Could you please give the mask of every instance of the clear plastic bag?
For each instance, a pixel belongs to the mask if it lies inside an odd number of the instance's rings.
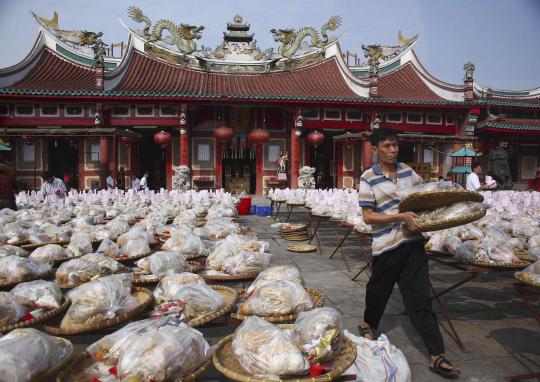
[[[118,255],[119,258],[126,257],[132,257],[149,254],[151,252],[148,241],[145,237],[140,236],[129,239],[120,249]]]
[[[101,274],[107,269],[111,273],[129,272],[129,268],[110,257],[108,257],[100,253],[91,253],[81,257],[82,260],[90,261],[95,263],[102,268]]]
[[[29,381],[40,373],[56,366],[73,353],[73,346],[68,340],[58,337],[51,336],[32,328],[26,328],[14,330],[0,339],[0,381],[19,382],[25,382]]]
[[[68,255],[65,249],[59,245],[55,244],[49,244],[39,247],[32,251],[28,258],[35,260],[40,261],[50,261],[64,258]]]
[[[14,256],[24,257],[28,257],[30,253],[22,248],[15,246],[7,244],[0,246],[0,257],[13,255]]]
[[[167,294],[161,296],[168,299],[165,301],[171,301],[180,300],[186,302],[183,312],[190,320],[216,311],[220,309],[224,306],[225,302],[222,296],[208,285],[196,283],[197,284],[186,284],[173,290],[169,290]]]
[[[204,279],[200,276],[196,274],[187,272],[180,273],[176,273],[167,275],[160,280],[153,293],[156,301],[158,303],[175,300],[177,295],[178,291],[188,285],[195,284],[202,285],[206,285]]]
[[[192,234],[190,234],[181,245],[172,249],[173,250],[184,256],[195,255],[200,255],[205,253],[205,248],[200,238]]]
[[[456,250],[455,255],[457,259],[461,259],[466,261],[489,260],[486,252],[480,252],[481,246],[481,242],[475,241],[467,241],[457,246]],[[478,253],[481,256],[477,256]]]
[[[59,285],[67,285],[65,284],[78,285],[88,282],[94,278],[100,276],[101,268],[97,263],[81,259],[73,259],[61,264],[57,270],[55,275],[56,281]]]
[[[540,259],[540,244],[539,246],[529,247],[528,250],[528,256],[530,256],[534,257],[538,259]]]
[[[247,315],[270,316],[285,315],[313,309],[313,304],[309,295],[302,285],[286,280],[279,280],[268,283],[257,290],[240,306],[240,313]]]
[[[25,282],[19,284],[13,288],[10,292],[19,303],[29,308],[39,308],[54,309],[60,307],[62,300],[62,292],[53,281],[36,280],[35,281]]]
[[[240,250],[239,252],[231,256],[224,258],[222,262],[222,271],[228,274],[238,274],[255,272],[259,272],[265,269],[269,266],[272,255],[269,253],[253,252],[244,250]]]
[[[226,241],[221,241],[210,254],[207,259],[207,267],[216,271],[221,271],[223,267],[223,263],[226,258],[232,256],[240,251],[240,247],[236,244],[231,243]]]
[[[342,328],[342,319],[341,315],[336,309],[329,307],[322,307],[305,312],[301,312],[295,322],[293,331],[294,339],[298,345],[307,356],[310,362],[326,362],[332,360],[339,352],[342,346],[343,341],[341,332]]]
[[[136,262],[137,267],[147,274],[151,274],[162,277],[170,273],[177,273],[189,271],[191,269],[188,263],[179,255],[174,252],[166,251],[159,251],[145,258],[141,259]]]
[[[457,252],[458,248],[462,245],[462,241],[456,236],[448,236],[444,241],[443,245],[444,249],[450,253],[455,255]]]
[[[540,247],[540,234],[537,234],[530,237],[529,238],[527,242],[527,246],[528,248],[535,247]]]
[[[419,213],[418,222],[424,224],[433,221],[446,220],[455,218],[489,208],[489,206],[483,203],[475,202],[458,202],[448,206],[438,208],[434,210],[423,211]]]
[[[92,241],[92,236],[81,232],[78,232],[72,235],[69,245],[67,247],[66,253],[71,257],[79,257],[86,254],[93,252]]]
[[[8,256],[0,258],[0,281],[9,282],[23,281],[29,277],[41,275],[52,270],[52,264],[48,262],[36,261],[29,258],[23,258],[16,256]]]
[[[97,252],[109,257],[114,258],[118,255],[119,251],[119,247],[118,244],[107,238],[103,239],[99,246],[97,250]]]
[[[260,378],[279,379],[280,376],[291,375],[301,375],[306,374],[309,368],[309,364],[293,341],[289,334],[266,321],[258,317],[248,317],[240,326],[235,333],[232,343],[232,349],[240,364],[244,369],[252,375]]]
[[[258,289],[272,281],[281,280],[288,280],[303,285],[304,283],[299,269],[294,266],[283,265],[281,266],[274,266],[267,269],[261,272],[247,290],[245,294],[249,295]]]
[[[131,293],[132,275],[126,273],[117,275],[103,277],[82,285],[68,292],[67,296],[71,299],[72,303],[67,312],[60,325],[63,328],[91,325],[109,319],[115,318],[118,314],[130,311],[139,306],[139,301]]]
[[[13,295],[8,292],[0,292],[0,328],[9,325],[14,324],[20,321],[27,312],[29,310],[17,300]]]

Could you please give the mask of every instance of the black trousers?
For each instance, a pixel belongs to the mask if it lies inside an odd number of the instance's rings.
[[[444,353],[444,343],[438,325],[437,318],[432,308],[429,283],[428,262],[424,247],[424,241],[406,242],[395,249],[373,258],[371,276],[366,288],[366,308],[364,314],[364,320],[372,329],[377,329],[396,282],[398,283],[407,314],[413,326],[422,339],[431,355],[439,355]]]

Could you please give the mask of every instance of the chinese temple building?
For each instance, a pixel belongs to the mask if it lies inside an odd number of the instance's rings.
[[[296,187],[300,166],[315,166],[317,187],[357,187],[360,175],[374,160],[367,135],[375,128],[392,127],[400,132],[400,161],[410,164],[427,179],[445,175],[454,167],[451,154],[465,145],[481,155],[477,159],[492,173],[509,172],[510,182],[524,188],[535,178],[540,161],[540,88],[524,91],[495,90],[474,82],[474,65],[468,62],[464,67],[465,75],[463,84],[450,84],[433,77],[423,66],[413,50],[419,36],[405,38],[399,33],[397,46],[373,45],[363,46],[365,63],[355,59],[353,65],[348,64],[349,54],[341,52],[338,40],[327,34],[340,26],[341,18],[333,16],[321,28],[271,29],[278,48],[260,49],[247,23],[238,15],[229,22],[221,44],[213,49],[198,44],[205,28],[163,20],[153,23],[139,8],[131,7],[129,11],[128,41],[117,58],[103,42],[101,33],[62,30],[59,25],[57,12],[51,20],[33,14],[39,26],[39,34],[29,54],[18,64],[0,70],[0,139],[10,150],[0,152],[1,159],[14,164],[17,181],[31,188],[39,188],[43,171],[52,171],[57,178],[68,172],[73,175],[74,186],[82,190],[98,184],[105,188],[105,178],[123,166],[130,182],[131,176],[149,172],[151,189],[172,188],[175,167],[184,165],[191,169],[193,186],[261,194],[269,187],[278,185],[276,170],[279,154],[288,153],[287,186]]]

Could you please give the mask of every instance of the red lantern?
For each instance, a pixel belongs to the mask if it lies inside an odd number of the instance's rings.
[[[234,134],[233,130],[230,127],[222,126],[215,129],[214,130],[213,134],[215,138],[219,141],[226,141],[232,138]]]
[[[157,132],[154,136],[154,142],[157,144],[162,146],[162,149],[170,144],[172,139],[171,134],[162,130],[163,131]]]
[[[257,144],[262,144],[266,143],[270,139],[270,135],[268,131],[265,129],[258,128],[253,130],[252,130],[249,134],[248,138],[250,142]]]
[[[134,142],[134,139],[132,137],[128,136],[120,136],[119,138],[120,142],[125,143],[123,144],[129,145]]]
[[[317,131],[315,131],[308,134],[307,138],[308,144],[316,146],[321,144],[324,142],[325,138],[324,134],[321,133]]]

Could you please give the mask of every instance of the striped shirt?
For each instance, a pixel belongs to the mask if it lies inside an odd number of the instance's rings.
[[[47,199],[51,201],[55,201],[59,198],[64,198],[67,191],[66,187],[64,183],[61,179],[54,177],[52,183],[44,181],[41,188],[42,195],[48,198]],[[57,190],[61,191],[57,194]]]
[[[400,193],[407,189],[423,182],[422,178],[412,170],[412,168],[402,163],[395,162],[396,167],[397,185],[389,175],[384,173],[378,164],[375,164],[369,169],[363,173],[360,179],[359,204],[362,207],[372,207],[376,213],[382,213],[388,215],[394,215],[399,213]],[[400,245],[406,242],[420,239],[423,237],[418,233],[413,233],[407,230],[405,226],[400,220],[396,222],[387,224],[372,224],[372,255],[377,256],[396,248]]]

